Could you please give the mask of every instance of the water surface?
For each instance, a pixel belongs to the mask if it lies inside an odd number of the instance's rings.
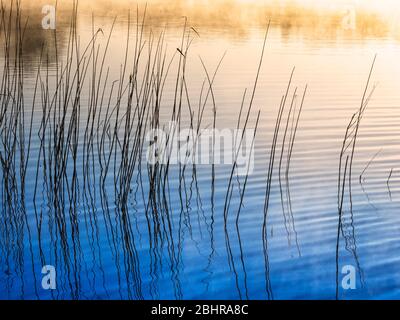
[[[290,29],[273,23],[270,28],[249,124],[253,129],[259,109],[260,117],[254,148],[255,169],[248,177],[240,218],[236,220],[244,177],[235,178],[229,212],[224,222],[224,208],[232,165],[223,165],[188,167],[182,180],[182,168],[173,164],[168,174],[168,212],[151,208],[148,166],[143,162],[140,175],[133,175],[126,205],[122,209],[116,200],[113,173],[109,174],[105,185],[101,185],[97,148],[91,149],[89,161],[83,145],[87,115],[90,111],[90,72],[81,94],[78,139],[76,201],[68,201],[72,172],[71,158],[62,185],[67,201],[61,202],[51,197],[52,177],[46,176],[40,144],[42,113],[39,102],[33,116],[32,148],[27,171],[24,205],[7,205],[7,193],[3,167],[0,269],[0,297],[6,299],[322,299],[334,299],[337,285],[336,268],[350,265],[356,267],[356,290],[339,290],[340,299],[399,299],[400,260],[398,255],[400,240],[399,192],[400,172],[398,167],[399,149],[400,94],[398,89],[400,44],[392,35],[339,34],[334,36],[321,35],[314,29]],[[196,111],[202,87],[207,89],[207,78],[200,57],[212,75],[220,60],[225,55],[212,86],[216,107],[216,127],[222,129],[236,127],[244,90],[248,90],[246,98],[248,104],[255,79],[267,25],[245,27],[244,34],[231,26],[193,26],[197,34],[192,30],[193,41],[187,56],[186,76],[188,95]],[[294,67],[289,97],[297,87],[296,107],[299,107],[303,90],[308,87],[296,137],[287,180],[278,169],[287,114],[284,114],[277,145],[266,231],[267,251],[263,242],[263,223],[269,159],[278,109]],[[377,57],[369,88],[376,86],[360,124],[352,169],[352,197],[345,193],[338,253],[338,186],[340,153],[347,126],[353,114],[358,111],[375,53]],[[128,65],[132,66],[136,35],[136,15],[120,15],[115,24],[105,64],[108,69],[107,93],[120,77],[130,22]],[[92,26],[91,14],[80,13],[77,27],[82,51],[96,30],[103,29],[96,43],[104,49],[113,21],[113,17],[97,15]],[[34,42],[25,52],[24,81],[25,115],[30,116],[41,46]],[[178,54],[167,77],[159,120],[165,124],[170,120],[173,108]],[[180,47],[184,20],[180,17],[168,18],[165,39],[167,56],[172,57]],[[43,291],[41,269],[44,264],[54,265],[57,271],[57,290]],[[68,21],[57,30],[59,63],[68,57]],[[166,23],[151,20],[142,37],[156,42]],[[202,127],[213,126],[213,104],[210,96],[206,104]],[[48,66],[50,79],[56,79],[57,60],[50,54]],[[183,101],[182,126],[189,127],[188,103]],[[286,141],[283,159],[285,169],[288,145]],[[49,44],[54,37],[43,32]],[[48,86],[54,90],[56,80]]]

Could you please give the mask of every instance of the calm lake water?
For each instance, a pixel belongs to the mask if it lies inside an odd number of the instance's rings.
[[[0,232],[0,299],[336,299],[338,267],[339,299],[400,299],[400,163],[400,94],[398,82],[400,78],[400,42],[389,36],[367,36],[351,35],[325,36],[308,29],[284,29],[271,24],[248,127],[254,129],[258,111],[261,111],[254,147],[254,170],[248,177],[240,217],[236,218],[245,177],[234,177],[229,211],[224,222],[224,210],[232,165],[203,165],[187,167],[183,179],[181,166],[171,165],[168,174],[168,210],[152,208],[148,166],[144,161],[129,183],[127,205],[122,210],[116,201],[113,170],[118,170],[119,153],[113,154],[108,177],[102,187],[98,148],[85,149],[85,127],[90,109],[91,75],[89,71],[81,93],[75,190],[75,201],[69,201],[73,184],[73,165],[69,155],[65,176],[50,177],[51,167],[56,168],[58,159],[51,147],[41,148],[43,91],[38,90],[37,105],[33,116],[31,152],[27,168],[24,206],[8,206],[4,164],[1,172],[3,205]],[[248,105],[256,76],[267,25],[245,28],[245,34],[232,27],[193,26],[193,41],[187,55],[186,86],[196,120],[200,94],[208,91],[207,77],[201,62],[201,57],[211,77],[220,60],[225,55],[212,86],[216,109],[216,128],[236,129],[244,91],[247,87],[245,111]],[[304,88],[308,86],[293,148],[289,170],[285,176],[289,140],[282,144],[289,105],[284,113],[277,143],[266,228],[263,232],[265,198],[271,149],[278,110],[294,67],[289,96],[297,89],[296,107],[298,111]],[[352,168],[351,199],[346,186],[338,243],[339,197],[338,185],[340,153],[347,127],[353,114],[359,110],[374,55],[378,54],[368,88],[376,86],[360,123]],[[119,79],[125,56],[128,19],[123,15],[118,18],[113,31],[105,64],[108,69],[103,116],[113,82]],[[33,45],[24,54],[24,112],[30,117],[41,47]],[[179,56],[179,52],[166,79],[160,111],[160,123],[167,124],[172,114]],[[167,62],[181,46],[183,18],[170,19],[165,35]],[[91,15],[79,14],[77,30],[81,44],[81,55],[92,36]],[[96,44],[104,48],[113,22],[112,17],[95,17],[94,30],[102,29]],[[56,290],[43,290],[41,269],[45,265],[53,265],[56,271]],[[65,63],[68,50],[68,28],[66,22],[58,32],[59,64]],[[341,286],[343,266],[354,266],[356,274],[356,289],[344,290]],[[132,68],[136,37],[136,18],[132,17],[127,75]],[[205,106],[202,128],[213,127],[213,100],[210,94]],[[165,24],[152,21],[152,26],[145,29],[144,39],[149,39],[151,30],[156,44]],[[62,192],[67,199],[57,208],[52,191],[57,179],[62,179]],[[57,61],[50,55],[48,67],[50,91],[55,89]],[[187,98],[183,96],[182,127],[190,127]],[[283,173],[278,169],[282,146],[283,150]],[[52,156],[53,162],[44,167],[43,158]],[[43,81],[47,70],[42,64]]]

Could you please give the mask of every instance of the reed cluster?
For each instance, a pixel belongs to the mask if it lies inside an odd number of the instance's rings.
[[[63,266],[61,286],[69,291],[69,298],[79,298],[81,294],[81,274],[86,253],[81,242],[90,246],[94,267],[102,272],[102,286],[107,287],[102,262],[101,240],[108,243],[116,270],[121,298],[142,299],[141,268],[136,243],[141,240],[136,231],[138,214],[144,215],[148,233],[145,237],[149,248],[151,284],[150,291],[154,298],[158,296],[156,281],[162,265],[163,256],[167,256],[175,297],[182,298],[181,283],[183,233],[188,232],[192,236],[192,221],[205,225],[210,241],[210,264],[215,253],[214,232],[216,220],[222,217],[228,260],[233,273],[240,298],[248,298],[245,261],[242,249],[239,226],[249,175],[239,176],[237,159],[244,140],[244,135],[235,137],[235,159],[230,168],[221,212],[217,207],[215,193],[216,167],[211,165],[210,193],[211,214],[207,217],[202,210],[204,199],[199,186],[196,165],[188,160],[194,156],[195,146],[187,145],[185,161],[175,166],[169,162],[149,164],[145,157],[147,132],[161,130],[168,133],[163,148],[169,148],[169,143],[188,122],[189,128],[199,136],[205,126],[204,117],[206,111],[212,113],[212,127],[216,129],[219,115],[214,89],[214,82],[224,57],[213,71],[208,70],[205,62],[200,58],[204,73],[200,95],[196,103],[190,95],[188,85],[187,63],[193,41],[201,35],[184,18],[180,46],[169,56],[165,38],[166,28],[157,35],[145,32],[147,7],[141,15],[138,8],[134,18],[129,15],[123,58],[117,79],[107,63],[116,19],[109,31],[95,28],[93,17],[90,42],[82,44],[77,29],[78,4],[74,2],[66,39],[65,52],[60,53],[57,31],[52,32],[51,50],[47,41],[42,43],[33,83],[27,83],[25,63],[25,47],[27,23],[22,12],[20,1],[16,0],[7,7],[1,3],[0,16],[0,31],[2,46],[2,76],[0,86],[0,146],[2,209],[0,219],[0,255],[10,274],[16,272],[21,279],[21,287],[25,286],[23,278],[27,242],[33,276],[38,272],[38,258],[42,266],[50,262]],[[291,202],[289,178],[292,155],[307,88],[298,104],[297,88],[292,90],[292,73],[277,116],[267,175],[262,237],[264,245],[268,297],[273,298],[269,275],[267,226],[270,196],[277,159],[282,207],[289,245],[294,239],[300,255]],[[253,152],[261,111],[254,112],[254,102],[267,42],[267,30],[253,88],[249,100],[244,92],[235,129],[255,128],[251,146]],[[234,220],[235,234],[240,250],[240,260],[235,259],[232,250],[232,234],[230,220]],[[172,100],[167,103],[164,96],[166,83],[172,81],[174,88]],[[169,120],[178,126],[167,126],[161,114],[169,114]],[[238,267],[245,276],[241,286]],[[121,290],[122,282],[127,289],[127,297]],[[142,204],[139,213],[135,208],[138,201]],[[197,210],[192,209],[192,202],[196,202]],[[171,180],[178,181],[171,187]],[[178,206],[171,198],[178,199]]]

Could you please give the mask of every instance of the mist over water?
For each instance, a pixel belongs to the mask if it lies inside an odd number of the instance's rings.
[[[397,8],[397,3],[388,1],[384,9],[375,1],[362,2],[298,1],[145,1],[98,1],[80,0],[75,21],[70,1],[58,1],[56,31],[41,28],[43,1],[22,1],[21,31],[15,23],[6,28],[11,6],[6,5],[2,20],[0,64],[3,74],[0,96],[2,206],[0,216],[0,297],[6,299],[374,299],[400,298],[400,219],[398,212],[400,197],[399,139],[400,97],[398,86],[400,71],[396,21],[387,8]],[[254,172],[245,177],[233,174],[232,165],[149,165],[142,150],[145,134],[150,128],[167,128],[170,120],[176,120],[182,128],[257,129],[254,144]],[[54,291],[42,289],[43,265],[53,265],[57,273],[57,287]],[[356,289],[346,291],[340,286],[343,266],[353,266],[356,272]],[[344,21],[354,8],[355,20],[351,29]],[[260,59],[269,20],[270,24],[261,65]]]
[[[265,27],[270,19],[274,25],[280,26],[287,32],[296,32],[300,29],[307,33],[314,33],[321,37],[332,37],[336,36],[347,37],[374,36],[399,36],[399,25],[398,2],[389,0],[381,1],[372,0],[368,1],[346,0],[342,1],[306,0],[289,0],[283,1],[271,0],[257,1],[225,0],[207,1],[174,0],[166,2],[158,0],[146,1],[132,1],[128,0],[104,1],[80,0],[79,5],[80,9],[78,14],[86,16],[111,17],[117,16],[126,18],[129,12],[134,15],[138,8],[143,12],[146,7],[148,25],[161,25],[167,23],[173,24],[184,16],[189,19],[189,23],[195,27],[215,28],[221,30],[229,30],[239,36],[248,34],[248,29],[252,27]],[[43,5],[51,4],[51,1],[40,0],[35,2],[27,1],[21,2],[27,16],[36,16],[40,14]],[[72,1],[57,1],[59,21],[65,20],[72,8]],[[349,22],[349,18],[355,21]]]

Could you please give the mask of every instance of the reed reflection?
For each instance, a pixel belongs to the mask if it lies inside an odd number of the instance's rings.
[[[309,13],[288,7],[278,13],[269,8],[262,12],[249,5],[249,15],[263,15],[252,22],[261,25],[267,15],[275,16],[267,26],[250,89],[240,89],[241,100],[234,106],[233,128],[253,131],[248,162],[252,160],[252,153],[259,152],[256,175],[262,186],[255,184],[248,169],[245,175],[238,175],[238,158],[245,142],[244,135],[235,136],[233,164],[202,166],[191,162],[203,129],[216,128],[229,118],[218,93],[218,77],[227,54],[222,55],[212,67],[204,57],[195,57],[199,67],[197,86],[191,81],[191,51],[202,34],[201,28],[250,29],[244,20],[231,21],[239,7],[216,4],[220,11],[229,10],[225,20],[176,0],[170,12],[157,12],[163,5],[133,10],[122,18],[124,38],[113,39],[119,19],[113,16],[106,28],[96,19],[109,8],[101,4],[95,7],[93,15],[81,14],[77,2],[73,2],[71,12],[64,14],[63,4],[59,4],[59,28],[55,31],[38,31],[36,23],[39,18],[34,5],[23,11],[18,1],[1,9],[2,75],[0,90],[0,145],[2,203],[0,221],[0,261],[3,267],[0,281],[5,298],[66,299],[172,299],[223,294],[236,299],[251,299],[255,294],[264,299],[280,298],[279,276],[274,269],[277,253],[284,245],[297,251],[286,264],[310,258],[310,247],[304,234],[304,219],[291,196],[300,191],[291,187],[299,181],[293,163],[309,96],[308,86],[295,79],[295,69],[288,73],[281,71],[286,83],[279,91],[280,104],[274,109],[257,99],[264,84],[261,78],[265,66],[270,32],[278,26],[288,34],[299,28],[324,29],[336,30],[339,17],[321,21]],[[360,259],[356,226],[355,194],[356,150],[360,125],[375,87],[369,92],[369,78],[361,105],[348,124],[335,174],[334,219],[339,225],[328,230],[336,237],[329,242],[329,254],[336,258],[335,271],[326,283],[332,287],[331,297],[339,298],[339,276],[340,240],[345,240],[345,248],[355,261],[361,282],[365,281]],[[168,150],[174,137],[186,126],[196,137],[193,145],[183,143],[193,139],[188,133],[180,143],[184,148],[184,161],[175,165],[170,157],[164,162],[149,163],[146,158],[147,132],[161,130],[167,134],[162,147]],[[40,271],[43,265],[54,265],[57,270],[57,290],[45,293],[40,286]],[[167,27],[153,28],[181,14],[178,46],[171,49],[167,37]],[[390,199],[395,170],[391,169],[386,181]],[[284,230],[276,250],[274,228]],[[213,135],[211,152],[213,157],[219,141]],[[125,8],[122,2],[110,14],[114,15]],[[271,124],[261,116],[265,113],[272,116]],[[122,52],[123,60],[111,63]],[[324,195],[329,199],[329,188]]]

